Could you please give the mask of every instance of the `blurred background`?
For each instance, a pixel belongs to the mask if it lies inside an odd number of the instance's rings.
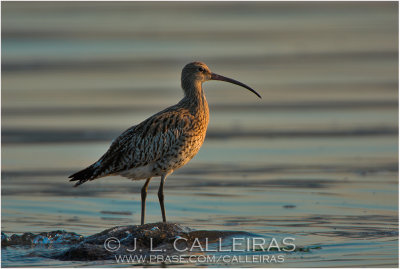
[[[294,257],[282,266],[368,266],[398,265],[398,2],[2,2],[2,231],[8,233],[36,232],[62,229],[88,235],[116,225],[138,224],[140,220],[140,188],[144,182],[132,182],[119,177],[102,178],[74,189],[66,177],[97,160],[107,149],[112,139],[126,129],[166,107],[177,103],[183,95],[180,85],[180,71],[186,63],[197,60],[205,62],[213,72],[233,78],[250,85],[262,95],[262,101],[242,88],[226,83],[208,82],[203,85],[210,107],[210,123],[206,140],[198,155],[186,166],[169,177],[165,187],[167,219],[197,229],[249,231],[267,236],[293,235],[298,245],[322,245],[321,251],[302,258]],[[147,222],[161,221],[156,191],[160,180],[155,178],[150,182]],[[43,260],[29,260],[29,265],[44,265]],[[24,265],[24,261],[8,261],[5,265]]]

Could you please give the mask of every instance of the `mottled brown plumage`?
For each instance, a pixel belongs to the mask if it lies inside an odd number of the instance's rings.
[[[220,80],[230,82],[245,87],[260,97],[255,91],[246,85],[234,80],[212,73],[203,62],[194,62],[186,65],[182,71],[181,81],[184,97],[179,103],[164,110],[154,115],[137,125],[131,127],[114,140],[106,153],[96,162],[85,169],[70,176],[71,181],[77,181],[75,187],[80,185],[87,181],[111,175],[120,175],[134,180],[147,179],[142,189],[142,224],[144,223],[145,209],[145,203],[147,192],[147,187],[151,178],[157,176],[161,176],[161,182],[158,194],[164,222],[166,221],[164,206],[163,185],[167,176],[190,161],[198,152],[204,141],[209,120],[209,107],[202,88],[202,83],[209,80]]]

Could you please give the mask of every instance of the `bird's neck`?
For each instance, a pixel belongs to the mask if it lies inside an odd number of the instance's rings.
[[[184,102],[188,104],[188,108],[191,110],[193,114],[202,114],[202,116],[206,116],[206,118],[208,123],[208,118],[209,110],[207,101],[204,93],[202,88],[202,84],[200,81],[196,81],[191,84],[187,85],[184,85],[184,87],[185,97],[183,98]]]

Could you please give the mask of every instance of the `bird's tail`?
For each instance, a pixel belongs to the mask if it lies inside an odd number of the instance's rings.
[[[71,178],[70,181],[79,181],[73,186],[76,187],[86,182],[87,181],[95,179],[97,177],[96,172],[96,170],[93,165],[90,166],[76,173],[75,173],[68,177]]]

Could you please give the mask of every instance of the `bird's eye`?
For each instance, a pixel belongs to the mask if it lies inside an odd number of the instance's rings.
[[[201,72],[204,72],[206,70],[204,68],[200,67],[197,69]]]

